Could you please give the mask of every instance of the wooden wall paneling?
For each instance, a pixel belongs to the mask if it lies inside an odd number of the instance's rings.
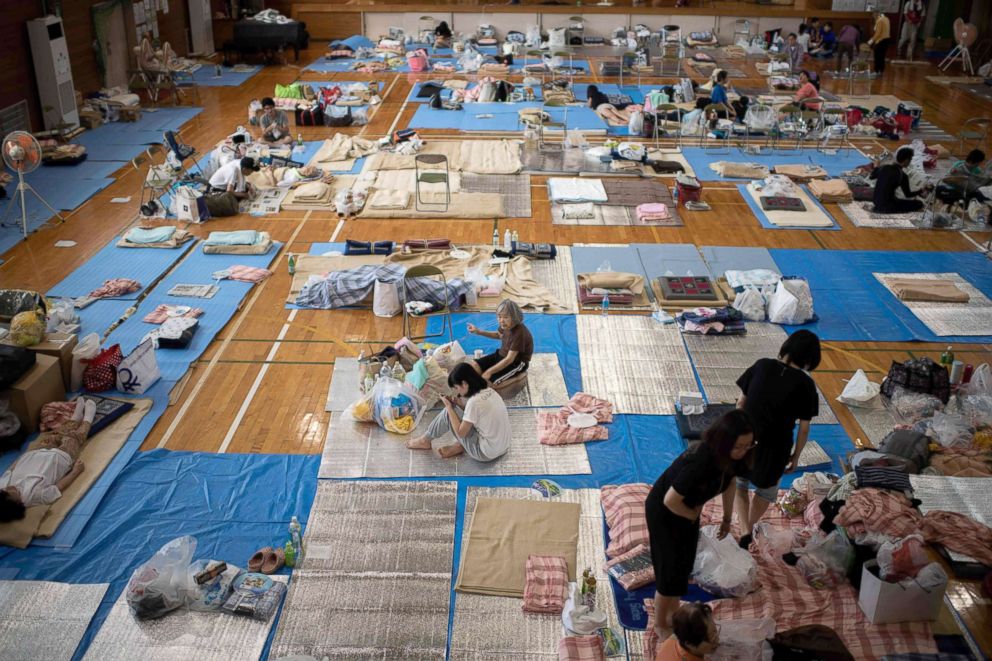
[[[0,108],[4,108],[25,99],[28,103],[32,127],[36,130],[43,130],[43,117],[35,83],[30,47],[26,25],[26,21],[40,16],[38,2],[26,1],[7,3],[4,9],[4,20],[0,21],[0,43],[5,44],[3,61],[0,67]]]
[[[294,16],[297,20],[305,22],[311,38],[318,41],[345,38],[355,34],[362,34],[362,13],[357,11],[353,13],[332,13],[303,11]]]

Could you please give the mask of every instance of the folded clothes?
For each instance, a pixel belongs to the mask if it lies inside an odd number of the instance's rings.
[[[852,202],[854,198],[851,189],[846,181],[842,179],[817,179],[810,182],[808,185],[809,192],[822,202],[839,204]]]
[[[787,165],[775,165],[773,168],[776,174],[784,175],[798,183],[805,183],[813,180],[824,179],[828,177],[827,171],[822,167],[815,165],[785,164]]]
[[[560,556],[528,555],[525,567],[525,582],[522,607],[525,612],[561,614],[567,594],[568,578],[568,569],[566,559]]]
[[[151,312],[145,315],[143,319],[144,323],[161,324],[170,318],[177,317],[197,318],[203,314],[203,310],[195,307],[160,304]]]
[[[236,265],[226,269],[229,273],[228,278],[237,281],[253,283],[259,283],[271,276],[272,272],[266,269],[241,265]]]
[[[102,286],[90,292],[87,296],[89,298],[112,298],[124,295],[140,290],[142,285],[135,280],[123,278],[105,280]]]
[[[647,203],[636,206],[636,212],[638,220],[646,221],[647,220],[663,220],[670,217],[670,213],[668,207],[665,203]]]
[[[560,639],[558,649],[558,655],[559,661],[606,661],[602,638],[597,634],[578,636],[566,636]]]
[[[634,295],[630,293],[622,294],[617,289],[614,293],[602,294],[594,294],[591,289],[580,286],[578,288],[578,296],[580,304],[585,305],[594,305],[600,303],[605,295],[611,305],[632,305],[635,299]]]
[[[656,581],[650,550],[646,544],[640,544],[629,551],[612,559],[605,563],[604,570],[611,576],[627,591],[632,591]]]
[[[726,161],[718,161],[709,165],[710,169],[725,178],[758,179],[763,179],[769,176],[769,169],[765,166],[755,163],[741,163]]]

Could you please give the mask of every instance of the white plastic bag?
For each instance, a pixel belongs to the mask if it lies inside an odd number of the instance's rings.
[[[832,531],[829,535],[814,537],[807,543],[797,564],[804,577],[810,585],[817,589],[832,588],[843,583],[846,579],[846,575],[854,560],[854,551],[850,541],[840,529]]]
[[[801,325],[811,320],[813,316],[812,296],[807,281],[799,279],[783,279],[777,284],[774,292],[768,301],[767,313],[769,322],[788,325]]]
[[[696,557],[692,576],[698,585],[706,591],[721,597],[741,597],[755,589],[757,577],[757,564],[749,552],[741,548],[735,539],[730,534],[721,540],[716,537],[719,527],[712,525],[702,528],[698,541]]]
[[[746,287],[743,292],[738,293],[731,306],[741,312],[745,320],[750,321],[764,321],[766,317],[764,296],[755,288],[751,287]]]
[[[992,395],[992,371],[988,363],[983,363],[975,369],[969,382],[960,387],[960,392],[971,395],[975,394],[980,395]]]
[[[921,569],[929,563],[929,558],[925,548],[925,542],[921,534],[914,534],[892,542],[884,542],[879,548],[877,556],[880,578],[885,581],[894,582],[917,575]]]
[[[532,49],[540,47],[541,43],[540,27],[536,25],[532,25],[527,27],[526,36],[526,46]]]
[[[779,561],[784,554],[791,552],[794,541],[794,533],[791,528],[774,526],[767,522],[759,522],[754,529],[754,540],[758,547],[760,553],[771,562]]]
[[[706,654],[707,661],[762,661],[767,639],[774,637],[776,630],[776,623],[774,619],[767,617],[759,619],[720,620],[719,645],[715,650]],[[769,646],[769,658],[771,658],[771,650]]]
[[[179,186],[175,194],[176,206],[176,214],[179,221],[199,222],[206,220],[205,205],[203,201],[203,194],[191,186]]]
[[[877,397],[880,391],[880,385],[869,380],[866,374],[862,369],[858,369],[848,382],[842,392],[837,398],[837,400],[850,406],[861,407],[866,407]]]
[[[392,433],[407,434],[415,429],[426,409],[425,400],[413,386],[390,377],[381,377],[376,383],[372,393],[372,410],[373,418],[380,427]]]
[[[439,367],[447,371],[451,370],[460,362],[465,359],[466,355],[458,340],[437,347],[432,354]]]
[[[931,419],[929,436],[945,447],[969,446],[974,436],[974,431],[969,422],[964,416],[954,413],[946,413],[938,410]]]
[[[77,326],[80,322],[80,318],[75,311],[71,300],[65,299],[57,299],[49,302],[47,313],[47,332],[59,332],[61,328]]]
[[[126,356],[117,368],[116,385],[118,391],[127,394],[141,394],[148,390],[161,376],[155,355],[154,341],[148,339],[137,346],[131,353]]]
[[[631,113],[628,124],[628,129],[630,136],[639,136],[642,134],[644,125],[644,113],[639,111],[635,111]]]
[[[190,536],[184,536],[175,539],[166,544],[151,558],[135,570],[126,588],[126,599],[134,615],[139,619],[150,619],[159,617],[184,605],[195,598],[198,594],[191,563],[197,544],[196,539]]]
[[[399,314],[402,310],[400,303],[397,285],[398,284],[379,280],[374,283],[373,310],[375,316],[384,318],[393,317]]]
[[[70,383],[70,387],[72,391],[76,391],[82,388],[82,380],[83,374],[87,365],[83,361],[96,357],[100,350],[100,336],[96,333],[91,333],[80,340],[76,347],[72,349],[72,361]]]

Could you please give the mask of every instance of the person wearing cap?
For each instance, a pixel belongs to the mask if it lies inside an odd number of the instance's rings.
[[[259,123],[262,130],[261,142],[269,146],[278,146],[291,144],[293,140],[289,125],[288,115],[283,111],[276,109],[274,99],[267,97],[262,99],[262,105],[263,113],[260,118]]]
[[[245,156],[239,160],[234,160],[220,167],[209,179],[211,191],[221,193],[230,193],[239,199],[250,197],[252,192],[251,187],[246,180],[247,176],[260,169],[253,158]]]

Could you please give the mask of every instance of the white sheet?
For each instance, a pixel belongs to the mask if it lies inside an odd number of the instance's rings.
[[[549,178],[548,183],[550,200],[554,202],[587,202],[602,203],[608,200],[606,192],[601,180],[585,178]]]

